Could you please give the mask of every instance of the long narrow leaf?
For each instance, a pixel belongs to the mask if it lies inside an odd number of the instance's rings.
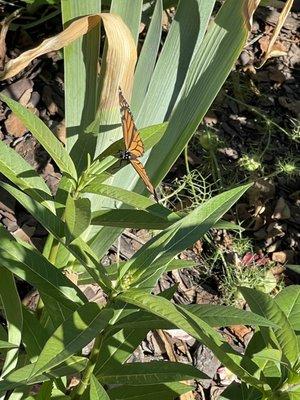
[[[18,117],[32,134],[39,142],[45,149],[53,159],[60,169],[71,178],[75,180],[77,179],[77,175],[75,167],[72,160],[64,148],[62,144],[54,135],[47,126],[43,123],[41,119],[36,116],[19,103],[0,93],[1,100],[5,102]]]
[[[293,366],[297,361],[299,353],[299,347],[296,335],[291,326],[291,325],[286,316],[274,300],[269,296],[261,292],[248,288],[244,287],[240,288],[241,292],[249,305],[252,311],[274,322],[278,327],[273,328],[274,333],[280,345],[280,347],[283,353],[284,360],[289,362]]]
[[[112,0],[111,5],[110,12],[113,13],[118,14],[129,28],[136,43],[137,42],[140,26],[142,8],[143,0]]]
[[[142,385],[136,386],[124,385],[108,390],[109,395],[111,400],[134,400],[138,397],[139,400],[154,400],[152,399],[172,400],[194,389],[192,386],[189,386],[179,382],[173,382],[157,385]]]
[[[89,399],[92,400],[110,400],[110,398],[103,387],[99,382],[95,376],[95,375],[92,374],[90,382],[90,388],[87,388],[87,391],[89,391]]]
[[[194,57],[187,74],[182,95],[170,120],[166,133],[155,149],[155,154],[151,155],[147,164],[147,168],[155,184],[161,181],[182,151],[201,121],[228,75],[241,51],[248,36],[249,17],[245,13],[246,1],[227,0],[223,5],[217,16],[210,25],[207,33],[202,43]],[[160,156],[158,161],[157,154]]]
[[[59,301],[71,310],[75,310],[80,305],[84,303],[86,299],[82,292],[73,283],[38,252],[32,248],[26,247],[15,240],[4,228],[0,226],[1,247],[0,248],[0,264],[15,275],[24,280],[30,283],[42,292],[46,293]]]
[[[99,380],[104,383],[132,384],[134,385],[145,384],[156,384],[197,378],[200,379],[204,379],[208,377],[193,366],[187,364],[162,361],[152,361],[154,362],[140,363],[130,363],[123,365],[115,366],[112,370],[101,372],[98,376]]]
[[[87,362],[87,358],[81,357],[71,357],[68,361],[59,366],[55,368],[50,372],[41,375],[37,377],[30,380],[29,379],[36,364],[30,364],[16,370],[7,375],[0,383],[0,393],[22,386],[27,385],[31,385],[42,382],[61,377],[78,373],[82,371],[86,366]]]
[[[56,212],[50,190],[44,181],[28,163],[15,151],[9,147],[2,141],[0,141],[0,151],[1,155],[0,160],[0,167],[1,173],[9,179],[13,183],[30,195],[36,200],[42,204],[43,204],[53,212]]]
[[[92,193],[108,197],[129,205],[137,209],[146,211],[150,214],[161,217],[161,218],[169,216],[173,213],[171,211],[161,205],[146,197],[133,192],[128,191],[124,189],[118,188],[113,186],[100,183],[96,179],[90,184],[84,188],[83,193]],[[173,219],[176,221],[176,214],[175,214]],[[177,219],[179,219],[178,215]]]
[[[9,350],[6,355],[1,375],[3,377],[16,368],[18,362],[19,348],[21,342],[23,326],[23,318],[21,302],[16,286],[13,274],[8,269],[1,267],[5,265],[0,258],[0,297],[2,305],[4,309],[8,330],[8,341],[16,347]],[[1,241],[1,247],[2,245],[2,239]]]
[[[84,132],[87,127],[94,119],[98,101],[97,84],[97,73],[100,31],[97,27],[64,48],[64,66],[65,116],[67,133],[67,147],[79,173],[85,168],[87,161],[87,153],[93,157],[96,143],[96,138]],[[99,13],[101,12],[101,0],[92,0],[78,1],[62,0],[61,2],[63,23],[65,27],[74,19],[85,15]]]
[[[26,352],[31,360],[35,359],[41,352],[47,340],[47,333],[36,316],[24,307],[23,306],[24,326],[22,340],[26,348]]]
[[[202,0],[181,0],[177,9],[165,42],[150,82],[148,92],[138,115],[137,120],[138,126],[142,127],[163,122],[168,114],[171,112],[179,94],[188,70],[193,53],[197,42],[205,32],[205,26],[207,23],[201,15],[203,6]],[[214,1],[209,1],[210,7],[213,6]]]
[[[150,25],[140,54],[135,73],[133,91],[131,107],[134,113],[137,114],[144,100],[152,74],[154,69],[158,51],[161,37],[162,25],[162,15],[163,9],[162,4],[162,0],[157,0],[155,6]]]
[[[203,321],[199,318],[186,311],[184,311],[167,300],[161,297],[151,295],[144,290],[136,289],[132,289],[118,296],[119,300],[129,303],[142,308],[165,319],[170,322],[175,324],[179,328],[190,334],[210,348],[223,364],[246,382],[250,383],[256,387],[261,387],[263,383],[253,377],[251,372],[245,370],[242,366],[242,358],[239,354],[234,352],[227,343],[224,343],[218,333],[216,332]],[[252,368],[256,368],[254,364]]]
[[[216,196],[200,206],[179,221],[176,222],[167,229],[144,245],[127,264],[126,268],[122,269],[123,274],[127,269],[130,274],[132,281],[139,280],[140,284],[151,286],[165,269],[168,263],[179,253],[194,243],[210,229],[221,217],[246,191],[251,185],[244,185]]]
[[[59,327],[56,330],[47,342],[38,359],[32,372],[31,379],[49,370],[63,362],[85,346],[103,330],[108,324],[113,314],[112,309],[102,309],[97,303],[87,303],[77,310]]]
[[[0,185],[17,199],[50,233],[62,244],[69,250],[71,254],[78,259],[93,278],[95,282],[102,283],[103,286],[110,287],[110,283],[105,272],[101,267],[97,261],[97,257],[94,255],[92,250],[84,240],[79,237],[74,240],[67,246],[64,240],[64,229],[62,221],[50,211],[28,196],[17,189],[7,184],[0,183]]]
[[[143,210],[137,210],[123,209],[119,210],[115,209],[116,210],[105,210],[97,211],[92,214],[92,224],[97,225],[117,227],[139,229],[153,229],[160,230],[166,228],[172,224],[167,220],[149,213]]]
[[[292,327],[296,331],[300,331],[300,312],[299,314],[300,306],[300,285],[291,285],[286,287],[282,290],[276,295],[275,300],[278,305],[287,317]]]

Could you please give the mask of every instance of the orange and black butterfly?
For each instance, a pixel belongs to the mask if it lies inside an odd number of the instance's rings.
[[[125,144],[125,150],[120,152],[120,158],[123,160],[129,161],[143,181],[149,191],[154,197],[157,202],[158,200],[157,195],[155,190],[150,180],[142,163],[137,159],[144,154],[144,146],[139,133],[135,125],[130,109],[129,105],[124,97],[122,93],[121,88],[119,88],[119,100],[121,116],[124,140]]]

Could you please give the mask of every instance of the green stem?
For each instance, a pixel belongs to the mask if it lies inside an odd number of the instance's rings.
[[[225,96],[230,99],[234,101],[239,104],[243,105],[243,106],[259,116],[265,121],[267,125],[272,125],[281,131],[286,135],[289,137],[290,135],[288,131],[287,131],[279,125],[270,119],[265,115],[259,111],[259,110],[254,107],[242,102],[231,96],[226,94]]]
[[[216,172],[217,177],[213,176],[215,182],[216,184],[218,180],[220,183],[220,189],[223,188],[222,176],[221,175],[219,165],[215,154],[213,150],[209,149],[210,157],[212,161],[214,168],[212,168],[213,175],[215,175],[214,172]]]
[[[95,342],[92,350],[90,356],[87,366],[83,372],[82,379],[78,386],[75,388],[71,394],[71,399],[74,400],[78,400],[82,398],[82,396],[89,384],[90,380],[92,374],[99,356],[100,351],[103,339],[103,336],[104,335],[100,334],[95,338]]]
[[[191,173],[189,166],[188,155],[188,143],[185,147],[184,152],[185,165],[186,167],[187,175],[191,188],[194,198],[195,200],[197,196],[196,193],[192,178]]]

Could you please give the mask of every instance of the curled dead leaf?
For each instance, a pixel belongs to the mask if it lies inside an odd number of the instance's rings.
[[[0,39],[0,71],[3,71],[5,67],[6,45],[6,37],[9,26],[12,21],[20,16],[21,10],[22,9],[18,9],[8,16],[1,21],[0,26],[1,24]]]
[[[260,0],[245,0],[244,3],[243,12],[245,20],[245,24],[249,32],[251,31],[251,29],[253,21],[253,15],[258,6],[260,2]]]
[[[105,68],[105,73],[102,91],[102,102],[107,108],[114,105],[117,101],[117,96],[112,96],[111,93],[117,93],[118,86],[121,86],[126,97],[129,99],[133,80],[133,74],[137,57],[134,40],[128,27],[119,16],[109,13],[101,13],[82,17],[73,22],[64,30],[58,34],[45,40],[38,46],[23,53],[15,59],[11,59],[4,67],[4,69],[0,75],[0,80],[4,80],[13,77],[29,65],[30,62],[36,58],[47,53],[61,49],[87,33],[97,26],[102,20],[108,43],[106,57],[106,65],[110,66]]]
[[[293,4],[294,0],[287,0],[279,16],[277,24],[269,41],[267,48],[263,57],[260,65],[259,68],[261,68],[268,59],[272,57],[276,57],[281,56],[286,54],[286,50],[283,44],[277,41],[278,36],[283,25],[290,11]]]

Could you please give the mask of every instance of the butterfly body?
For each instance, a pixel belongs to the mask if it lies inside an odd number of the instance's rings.
[[[120,151],[119,155],[122,161],[123,160],[127,161],[134,160],[138,157],[137,156],[133,154],[129,151],[127,150],[123,150],[125,151]]]
[[[156,201],[158,201],[157,195],[155,190],[149,178],[143,165],[138,158],[144,154],[144,146],[139,133],[135,125],[134,121],[129,105],[124,97],[120,88],[119,89],[119,98],[121,117],[122,122],[123,134],[125,145],[125,150],[119,152],[119,156],[121,160],[129,161],[136,171],[144,183],[147,188],[153,195]]]

